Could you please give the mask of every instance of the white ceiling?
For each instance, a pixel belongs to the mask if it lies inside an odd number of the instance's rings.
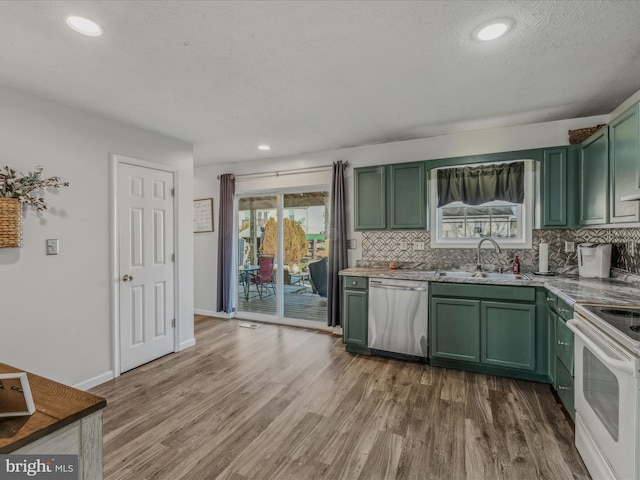
[[[417,138],[492,127],[516,125],[608,113],[640,88],[640,1],[632,1],[260,1],[5,1],[0,2],[0,83],[195,144],[196,166],[273,157]],[[470,39],[470,32],[480,23],[498,16],[510,16],[517,22],[511,34],[492,43],[479,44]],[[84,37],[66,27],[62,19],[67,14],[87,15],[106,30],[101,38]],[[270,153],[256,150],[260,142],[272,145]]]

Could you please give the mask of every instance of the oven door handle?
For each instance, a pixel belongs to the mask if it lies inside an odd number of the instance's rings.
[[[582,340],[585,344],[598,358],[602,362],[613,369],[632,375],[634,374],[634,366],[633,362],[626,360],[621,360],[613,358],[608,354],[587,335],[580,326],[582,323],[574,319],[571,319],[566,322],[567,327],[577,336]]]

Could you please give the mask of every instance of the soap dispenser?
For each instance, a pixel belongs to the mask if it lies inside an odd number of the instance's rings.
[[[515,274],[519,274],[520,272],[520,266],[519,257],[516,255],[513,262],[513,273]]]

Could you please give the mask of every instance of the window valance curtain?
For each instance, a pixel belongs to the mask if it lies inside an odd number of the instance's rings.
[[[524,177],[525,161],[508,163],[485,165],[473,167],[460,167],[437,170],[437,182],[438,208],[453,202],[462,202],[468,205],[478,205],[496,200],[500,200],[512,203],[524,203]]]

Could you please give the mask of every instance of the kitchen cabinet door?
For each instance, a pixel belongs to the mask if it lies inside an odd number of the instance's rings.
[[[558,317],[556,324],[556,338],[555,351],[558,361],[562,363],[572,377],[574,374],[574,333],[566,326],[565,321]]]
[[[608,127],[604,127],[586,140],[581,149],[580,168],[580,225],[598,225],[607,223],[609,207],[608,196]]]
[[[557,367],[556,382],[554,386],[561,400],[568,412],[575,421],[574,394],[574,380],[571,375],[561,363],[557,363]]]
[[[387,228],[386,212],[387,208],[387,199],[386,195],[387,191],[387,170],[386,166],[358,168],[354,169],[354,197],[355,223],[354,228],[356,231],[369,230],[383,230]]]
[[[609,186],[610,194],[610,223],[636,222],[640,219],[639,214],[640,203],[636,202],[621,202],[620,197],[637,192],[640,187],[639,179],[640,171],[640,138],[638,114],[638,103],[609,124],[609,160],[610,182]]]
[[[356,353],[369,353],[368,348],[368,312],[367,308],[368,300],[368,294],[366,290],[362,291],[355,291],[345,289],[343,293],[343,340],[345,344],[346,350]]]
[[[426,179],[425,166],[423,162],[415,162],[406,164],[395,164],[389,166],[390,178],[390,228],[403,230],[420,229],[425,229],[427,220]]]
[[[555,385],[556,379],[556,351],[555,347],[556,343],[556,324],[558,320],[557,314],[549,308],[547,310],[548,332],[548,374],[551,385]]]
[[[567,176],[568,172],[568,161],[566,148],[545,150],[543,159],[542,170],[543,175],[542,188],[543,213],[542,218],[542,227],[568,227],[568,206],[567,202],[569,185]]]
[[[476,363],[480,362],[480,301],[476,300],[445,298],[432,298],[430,323],[431,327],[432,349],[430,356]]]
[[[512,303],[483,301],[481,305],[481,363],[486,364],[500,366],[513,369],[530,370],[535,370],[536,334],[536,306]]]

